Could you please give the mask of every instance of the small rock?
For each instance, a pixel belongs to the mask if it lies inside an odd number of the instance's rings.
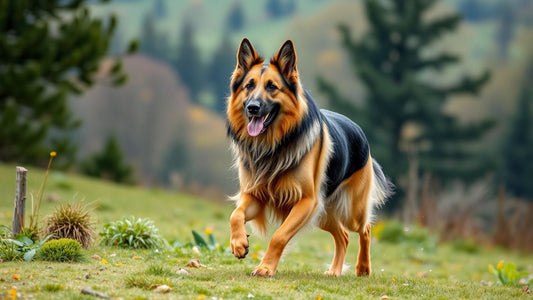
[[[382,300],[390,299],[389,296],[385,295],[384,295],[379,298]]]
[[[178,271],[177,269],[176,274],[181,275],[190,275],[190,272],[187,270],[182,268],[178,268]]]
[[[87,279],[91,278],[91,274],[89,273],[88,273],[85,275],[85,279]]]
[[[152,289],[154,289],[155,292],[161,293],[165,293],[169,292],[173,290],[174,289],[168,286],[169,285],[159,284],[154,284],[149,287]]]
[[[92,259],[97,260],[101,260],[101,257],[97,254],[93,254],[95,255],[91,256]]]
[[[206,266],[200,263],[201,262],[197,259],[193,259],[189,261],[186,265],[187,267],[202,268],[206,268]]]

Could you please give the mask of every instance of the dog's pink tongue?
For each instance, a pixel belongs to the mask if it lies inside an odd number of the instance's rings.
[[[252,136],[254,137],[260,134],[263,128],[263,126],[264,116],[262,117],[252,117],[252,119],[249,123],[247,127],[248,133]]]

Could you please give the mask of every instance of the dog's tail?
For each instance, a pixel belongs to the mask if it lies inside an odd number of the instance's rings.
[[[373,180],[373,184],[370,197],[371,197],[372,206],[380,207],[385,203],[388,198],[394,194],[394,186],[390,180],[386,177],[381,167],[377,161],[373,159],[373,173],[374,175]]]

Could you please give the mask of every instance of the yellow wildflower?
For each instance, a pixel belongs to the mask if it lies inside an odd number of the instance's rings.
[[[504,265],[504,261],[502,260],[500,261],[499,261],[496,268],[498,269],[496,270],[500,270],[502,269]]]
[[[50,151],[50,156],[53,157],[54,157],[58,154],[54,151],[52,151],[51,153]]]
[[[212,234],[213,231],[211,227],[210,229],[209,227],[205,229],[205,234],[209,235]]]
[[[17,297],[17,290],[13,288],[9,290],[9,295],[10,299],[16,299]]]

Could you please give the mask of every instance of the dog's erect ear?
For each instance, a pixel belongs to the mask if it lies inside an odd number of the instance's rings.
[[[241,69],[243,72],[247,72],[253,65],[260,63],[263,61],[262,57],[258,56],[255,50],[250,42],[247,38],[244,38],[241,43],[237,55],[237,69]]]
[[[295,51],[294,46],[291,40],[287,40],[282,46],[274,58],[273,58],[272,62],[278,65],[280,71],[286,78],[290,78],[290,76],[297,73],[296,60],[297,60]]]

